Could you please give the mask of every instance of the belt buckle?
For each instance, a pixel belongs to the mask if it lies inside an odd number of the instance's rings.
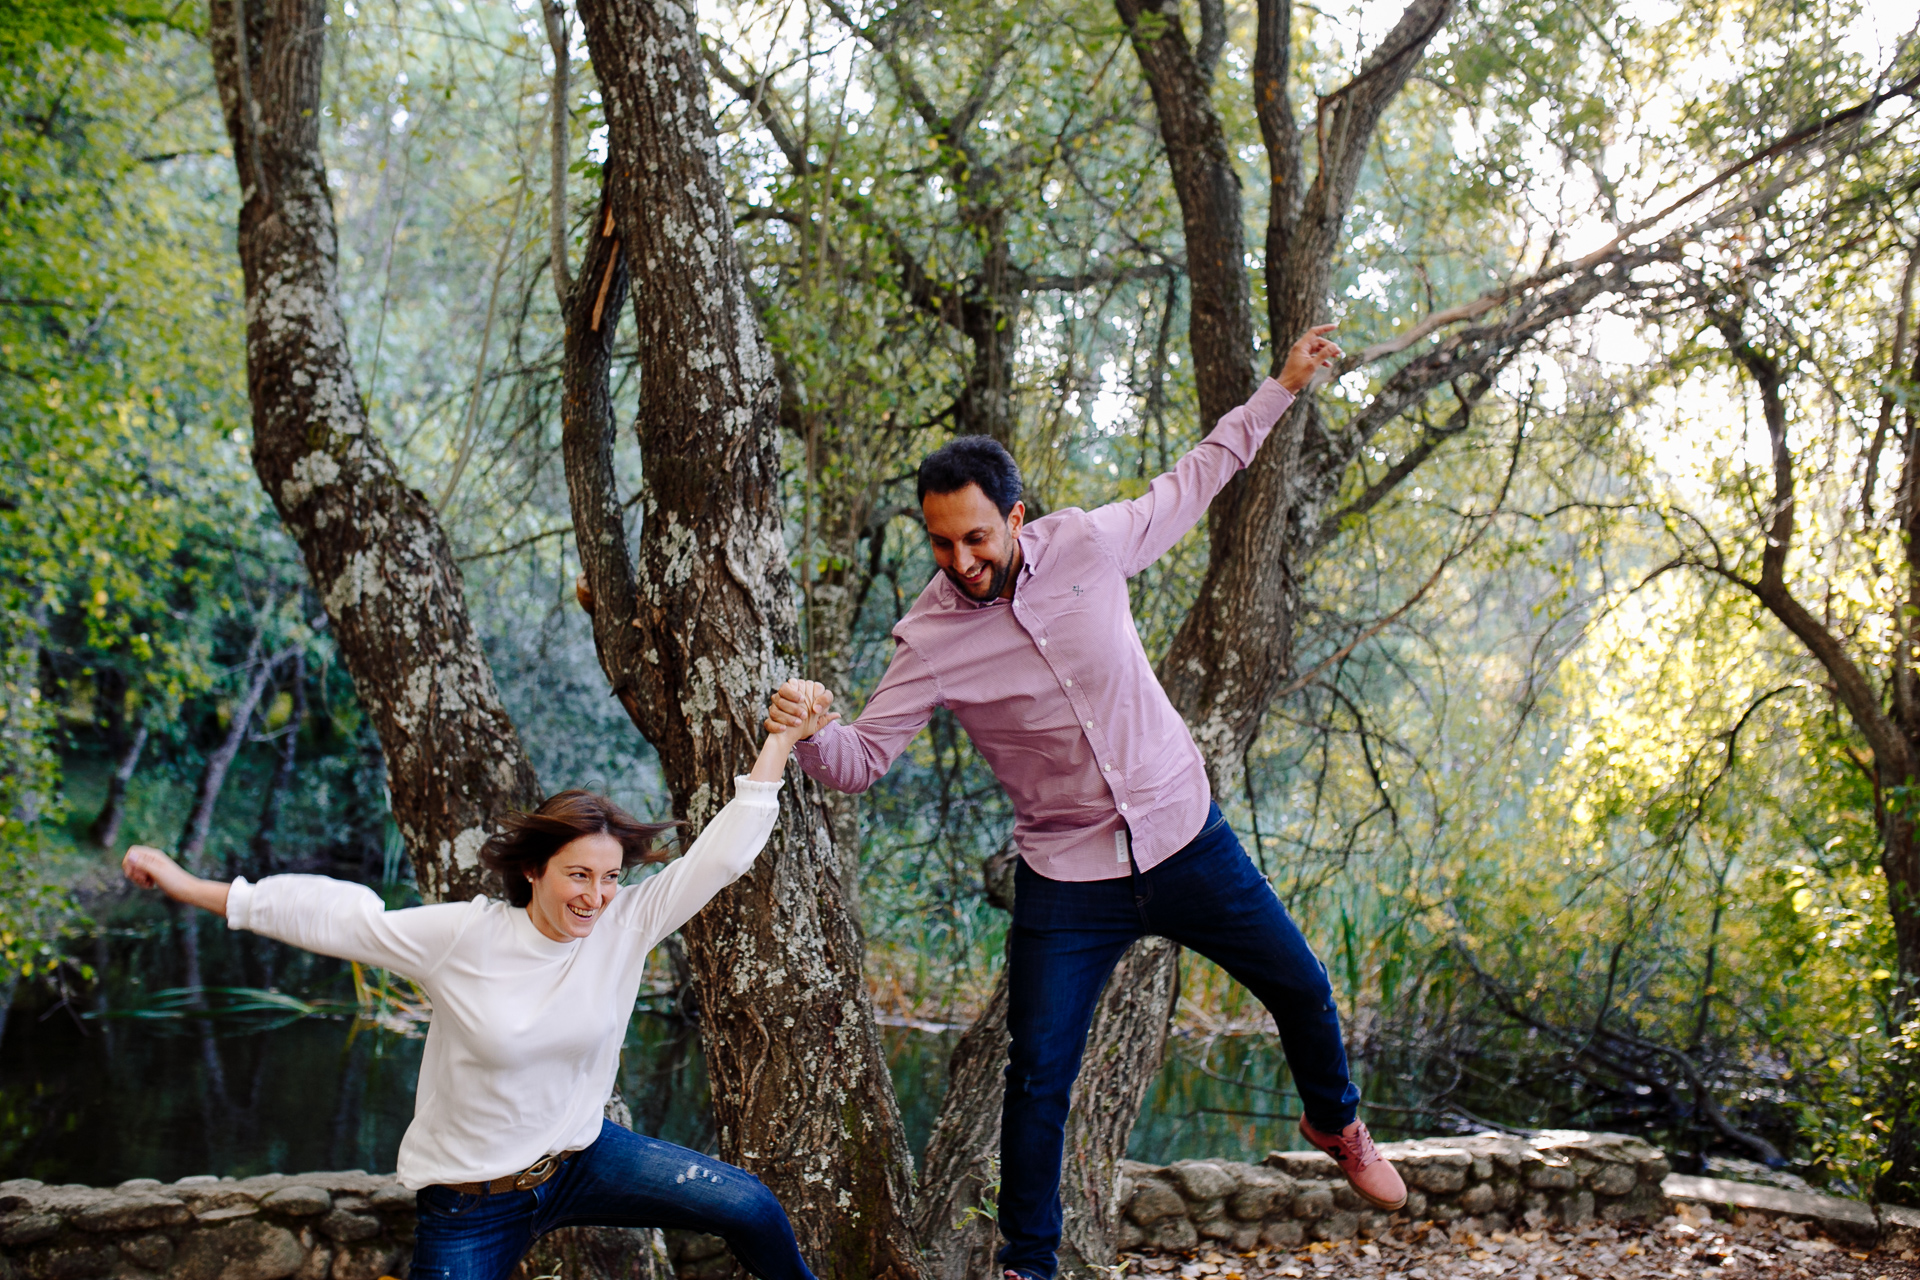
[[[514,1176],[514,1189],[521,1191],[529,1190],[541,1184],[550,1177],[558,1162],[558,1156],[549,1154]]]

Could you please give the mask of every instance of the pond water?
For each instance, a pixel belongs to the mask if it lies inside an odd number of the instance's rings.
[[[177,937],[168,929],[141,929],[102,942],[95,962],[108,981],[67,1001],[24,985],[0,1036],[0,1176],[108,1185],[133,1177],[160,1178],[353,1168],[390,1172],[410,1114],[423,1040],[353,1019],[349,967],[253,937],[205,928],[201,942],[208,988],[298,991],[322,1008],[316,1014],[215,993],[210,1012],[187,1008],[158,994],[179,984]],[[1279,1064],[1278,1048],[1268,1037],[1240,1037],[1207,1044],[1177,1040],[1133,1135],[1130,1155],[1155,1163],[1206,1155],[1256,1159],[1275,1146],[1292,1146],[1292,1121],[1264,1113],[1293,1110],[1294,1100],[1233,1084],[1217,1076],[1272,1081]],[[714,1138],[696,1028],[680,1019],[641,1011],[631,1021],[618,1082],[639,1130],[710,1153]],[[947,1057],[958,1034],[886,1026],[883,1033],[910,1143],[919,1156],[944,1096]]]

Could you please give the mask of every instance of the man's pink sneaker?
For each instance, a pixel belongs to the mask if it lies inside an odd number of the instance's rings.
[[[1333,1159],[1348,1179],[1356,1193],[1376,1208],[1389,1213],[1405,1207],[1407,1191],[1403,1180],[1390,1162],[1380,1155],[1364,1122],[1355,1119],[1337,1135],[1329,1135],[1315,1128],[1303,1117],[1299,1126],[1301,1133],[1311,1145]]]

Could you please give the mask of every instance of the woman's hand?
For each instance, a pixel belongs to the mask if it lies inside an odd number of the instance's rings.
[[[163,851],[153,847],[131,845],[123,858],[123,871],[127,879],[141,888],[157,888],[174,900],[211,911],[225,917],[230,885],[193,876]]]
[[[1291,392],[1298,395],[1321,369],[1331,369],[1336,361],[1344,355],[1342,349],[1330,339],[1323,336],[1335,328],[1333,323],[1312,328],[1294,344],[1289,351],[1277,380]]]

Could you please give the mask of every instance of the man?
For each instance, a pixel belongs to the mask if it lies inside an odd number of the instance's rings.
[[[1336,1160],[1362,1198],[1388,1212],[1405,1204],[1405,1186],[1355,1115],[1359,1092],[1349,1079],[1338,1015],[1325,970],[1213,804],[1201,754],[1155,677],[1132,620],[1126,580],[1154,562],[1198,522],[1214,495],[1243,467],[1315,372],[1341,356],[1326,326],[1312,330],[1291,349],[1281,371],[1141,497],[1086,511],[1069,508],[1025,524],[1019,472],[1004,448],[985,436],[958,438],[923,461],[917,485],[935,562],[940,570],[893,632],[898,645],[890,666],[855,723],[827,723],[795,750],[805,772],[841,792],[863,792],[884,773],[940,705],[950,708],[1011,797],[1019,854],[1008,955],[1010,1053],[1001,1136],[1000,1263],[1008,1280],[1053,1280],[1062,1219],[1059,1191],[1065,1120],[1093,1009],[1118,958],[1141,935],[1159,934],[1214,960],[1271,1010],[1304,1105],[1301,1133]],[[827,692],[814,685],[775,696],[768,731],[791,730]]]

